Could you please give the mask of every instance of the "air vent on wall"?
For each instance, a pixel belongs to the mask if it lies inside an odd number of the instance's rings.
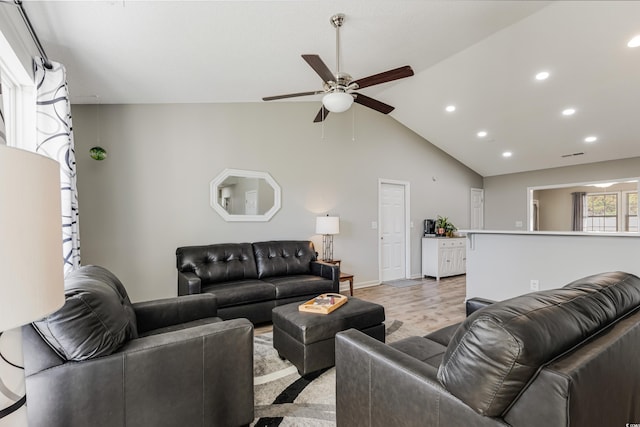
[[[582,152],[576,152],[578,153],[566,154],[561,156],[562,158],[566,158],[571,157],[584,155],[586,153]]]

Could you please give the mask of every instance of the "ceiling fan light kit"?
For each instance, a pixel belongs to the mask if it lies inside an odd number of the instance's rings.
[[[346,111],[350,108],[354,101],[353,96],[345,92],[334,92],[326,94],[323,98],[322,102],[325,108],[329,111],[335,113],[340,113]]]
[[[261,98],[266,101],[312,95],[323,94],[322,107],[316,116],[313,122],[323,122],[329,112],[340,113],[348,110],[354,102],[387,115],[393,111],[394,107],[354,91],[367,87],[415,75],[412,68],[408,65],[384,72],[376,74],[354,81],[349,74],[340,71],[340,27],[344,24],[345,14],[334,14],[329,21],[336,30],[336,73],[332,72],[318,55],[310,54],[303,54],[302,57],[321,78],[323,82],[323,91],[302,92]]]

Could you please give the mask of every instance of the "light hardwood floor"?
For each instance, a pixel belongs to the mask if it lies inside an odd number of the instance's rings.
[[[434,279],[422,279],[420,284],[399,288],[383,284],[376,286],[354,290],[354,297],[383,305],[385,309],[385,315],[387,319],[400,320],[413,330],[422,331],[426,334],[448,325],[462,321],[465,317],[464,301],[466,294],[466,275],[442,278],[439,282]],[[256,334],[272,331],[272,324],[265,325],[258,325],[255,329]],[[343,293],[348,296],[348,291]]]

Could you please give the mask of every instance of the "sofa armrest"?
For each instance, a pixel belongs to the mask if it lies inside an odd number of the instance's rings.
[[[27,392],[29,396],[29,425],[55,427],[74,425],[111,426],[153,425],[157,426],[180,425],[244,425],[252,422],[254,411],[253,370],[253,325],[246,319],[228,320],[131,340],[114,354],[81,362],[70,362],[26,377]]]
[[[465,305],[466,307],[466,317],[470,316],[472,313],[485,307],[493,304],[495,301],[478,297],[474,297],[467,300]]]
[[[136,315],[137,327],[139,333],[143,333],[152,330],[205,318],[217,317],[217,300],[215,296],[211,294],[206,293],[204,294],[188,295],[172,298],[161,299],[136,303],[132,304]]]
[[[376,340],[357,330],[352,329],[336,334],[336,415],[338,427],[379,426],[400,425],[404,427],[432,425],[463,426],[507,426],[498,419],[481,416],[448,392],[437,380],[437,369],[386,344]]]
[[[178,271],[178,295],[180,296],[184,295],[197,294],[201,293],[201,279],[195,273],[191,272],[182,272]]]
[[[314,275],[329,279],[333,281],[333,292],[339,293],[340,287],[339,276],[340,278],[340,270],[339,266],[321,261],[311,261],[311,273]]]

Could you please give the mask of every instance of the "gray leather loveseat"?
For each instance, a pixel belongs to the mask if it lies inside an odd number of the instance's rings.
[[[339,293],[339,267],[316,260],[316,253],[312,241],[267,241],[251,243],[232,243],[181,247],[176,250],[178,277],[178,295],[210,293],[216,296],[218,309],[218,316],[224,319],[239,318],[246,318],[255,323],[271,322],[271,309],[277,306],[310,299],[322,293]]]
[[[537,292],[492,304],[473,313],[462,324],[452,326],[423,337],[413,337],[386,345],[353,329],[336,335],[337,421],[338,426],[495,426],[566,426],[585,427],[624,426],[640,422],[640,278],[630,274],[615,272],[586,277],[559,289]]]
[[[162,427],[187,426],[191,427],[248,425],[253,419],[254,409],[253,368],[253,326],[246,318],[223,321],[216,316],[215,297],[209,294],[164,299],[132,304],[121,282],[109,270],[96,266],[86,266],[72,272],[65,278],[65,303],[62,308],[44,319],[22,328],[28,419],[30,427],[106,427],[145,426]]]

